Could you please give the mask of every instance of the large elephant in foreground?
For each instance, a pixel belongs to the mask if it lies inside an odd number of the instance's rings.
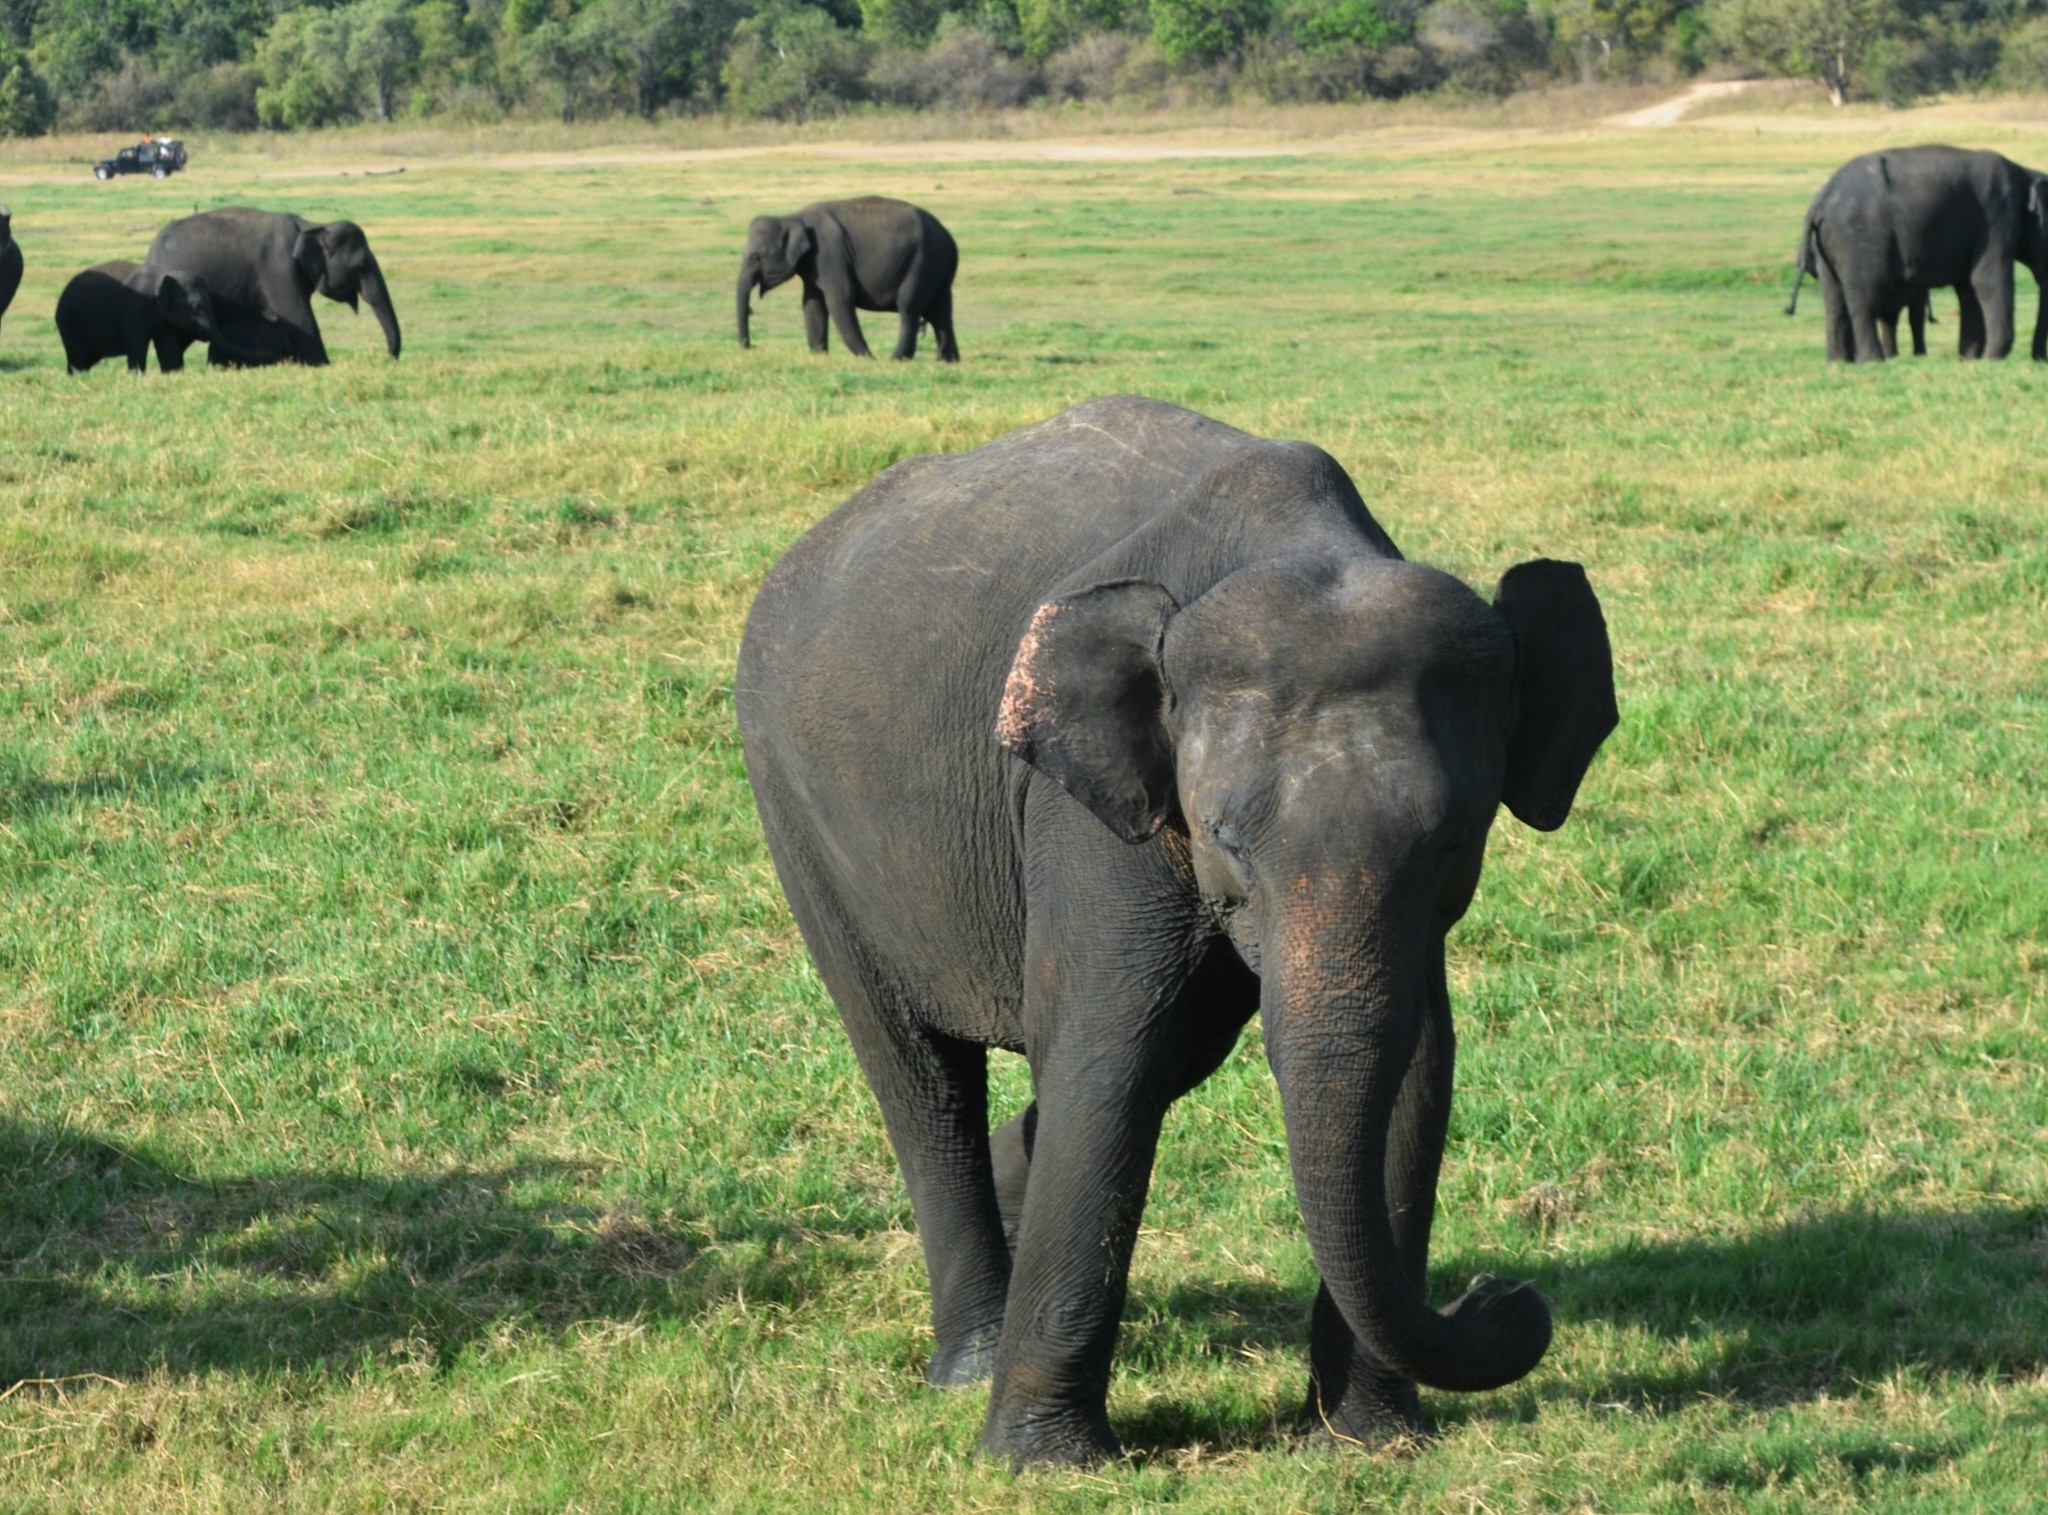
[[[283,327],[299,362],[323,366],[329,359],[310,302],[314,291],[357,309],[359,296],[379,320],[391,358],[400,356],[401,333],[383,273],[360,227],[349,221],[311,224],[298,216],[239,207],[201,213],[170,223],[159,232],[149,251],[150,263],[200,275],[210,288],[225,320],[272,318]]]
[[[1415,1385],[1470,1392],[1512,1383],[1540,1361],[1552,1330],[1545,1302],[1528,1286],[1487,1283],[1437,1311],[1426,1304],[1426,1255],[1452,1091],[1453,1043],[1443,941],[1472,898],[1497,805],[1546,831],[1564,822],[1586,767],[1616,720],[1609,647],[1599,603],[1577,565],[1543,560],[1509,569],[1491,605],[1449,575],[1404,561],[1335,461],[1311,445],[1264,441],[1172,405],[1122,396],[1089,403],[958,457],[918,457],[892,467],[806,534],[770,572],[747,621],[734,687],[746,763],[780,881],[883,1112],[915,1208],[934,1299],[933,1384],[994,1378],[982,1444],[1011,1460],[1084,1462],[1118,1454],[1104,1403],[1128,1269],[1165,1109],[1219,1067],[1256,1009],[1281,1097],[1295,1188],[1323,1285],[1312,1314],[1307,1424],[1363,1441],[1426,1430]],[[987,1048],[1027,1055],[1035,1102],[990,1136]]]
[[[0,318],[4,316],[19,286],[23,274],[24,262],[20,246],[14,241],[11,230],[11,211],[7,205],[0,204]]]
[[[70,372],[87,371],[102,359],[123,358],[131,372],[144,372],[150,347],[155,346],[160,369],[168,373],[182,368],[184,348],[194,341],[207,341],[236,356],[244,351],[222,333],[205,281],[194,275],[118,259],[84,270],[66,284],[55,310],[55,321]]]
[[[1953,287],[1959,299],[1960,356],[2004,358],[2013,347],[2015,328],[2014,264],[2025,263],[2042,289],[2031,349],[2034,359],[2048,358],[2048,178],[1992,152],[1931,145],[1867,153],[1844,164],[1822,189],[1807,212],[1790,312],[1806,272],[1817,273],[1826,305],[1827,355],[1833,361],[1878,361],[1896,352],[1889,330],[1899,309],[1934,288]]]
[[[957,246],[943,225],[921,208],[895,199],[868,197],[814,204],[789,216],[762,216],[751,222],[737,286],[737,323],[740,346],[750,347],[749,300],[756,287],[765,293],[794,277],[800,280],[806,333],[811,351],[827,351],[827,314],[851,354],[871,357],[856,311],[895,311],[899,316],[899,334],[893,357],[904,361],[915,356],[920,321],[931,324],[941,361],[958,362],[959,354],[953,326],[951,288],[958,262]]]

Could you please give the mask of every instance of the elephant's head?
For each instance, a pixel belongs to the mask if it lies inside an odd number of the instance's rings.
[[[751,223],[737,283],[737,327],[740,346],[750,347],[749,299],[755,288],[765,292],[797,276],[814,257],[816,248],[815,232],[798,218],[762,216]]]
[[[1266,1048],[1281,1092],[1294,1180],[1314,1256],[1351,1328],[1393,1368],[1437,1389],[1476,1390],[1511,1382],[1534,1367],[1549,1343],[1549,1311],[1530,1288],[1484,1289],[1435,1314],[1397,1256],[1384,1188],[1391,1115],[1431,997],[1442,994],[1441,938],[1471,901],[1497,806],[1544,831],[1563,824],[1590,759],[1617,721],[1609,646],[1599,605],[1579,566],[1542,559],[1508,571],[1491,606],[1449,576],[1400,560],[1299,558],[1256,565],[1230,575],[1182,610],[1159,583],[1127,581],[1099,585],[1039,606],[1009,673],[996,735],[1004,745],[1054,778],[1125,841],[1141,842],[1165,826],[1187,835],[1196,883],[1261,981]]]
[[[360,227],[348,220],[302,227],[294,243],[292,258],[304,275],[321,294],[359,310],[358,297],[368,302],[383,331],[390,356],[397,359],[401,349],[400,328],[381,269]]]
[[[186,337],[210,342],[219,340],[220,331],[215,309],[205,282],[196,275],[164,273],[158,281],[155,296],[160,311],[167,324]]]

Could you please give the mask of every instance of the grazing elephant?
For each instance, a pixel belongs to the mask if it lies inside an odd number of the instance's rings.
[[[1876,303],[1875,325],[1880,349],[1886,359],[1897,357],[1896,323],[1902,309],[1909,315],[1914,356],[1926,356],[1925,326],[1936,320],[1931,310],[1930,293],[1926,288],[1887,285],[1879,294]],[[1810,234],[1812,215],[1810,210],[1807,230],[1795,255],[1795,284],[1785,312],[1788,316],[1795,315],[1800,283],[1809,275],[1819,281],[1820,271],[1814,239]]]
[[[1453,1044],[1443,939],[1472,899],[1497,804],[1541,830],[1559,826],[1617,712],[1601,608],[1578,565],[1542,560],[1509,569],[1491,606],[1451,576],[1405,561],[1334,460],[1312,445],[1266,441],[1148,398],[1095,400],[959,457],[915,457],[888,470],[802,537],[770,572],[748,618],[734,688],[747,768],[779,879],[880,1106],[916,1212],[933,1293],[935,1385],[994,1376],[982,1445],[1016,1462],[1084,1462],[1118,1455],[1104,1403],[1128,1270],[1165,1109],[1219,1067],[1256,1009],[1281,1097],[1295,1188],[1323,1285],[1311,1316],[1311,1385],[1303,1423],[1362,1440],[1427,1432],[1415,1386],[1473,1392],[1517,1381],[1541,1359],[1552,1332],[1545,1302],[1528,1286],[1489,1282],[1436,1311],[1426,1303],[1426,1255],[1452,1091]],[[1035,1101],[990,1137],[987,1048],[1026,1054]]]
[[[1827,311],[1827,356],[1834,361],[1875,361],[1893,355],[1897,344],[1882,331],[1918,292],[1952,286],[1960,302],[1960,356],[2004,358],[2014,342],[2014,263],[2026,263],[2043,291],[2032,342],[2033,358],[2048,359],[2048,179],[1993,152],[1932,145],[1867,153],[1842,166],[1817,196],[1807,214],[1790,311],[1795,307],[1799,283],[1809,271],[1819,276]]]
[[[960,359],[952,321],[951,287],[958,263],[957,246],[948,231],[925,210],[895,199],[868,197],[814,204],[790,216],[761,216],[751,223],[736,288],[739,345],[750,347],[749,298],[756,286],[765,293],[794,277],[801,281],[804,322],[811,351],[827,351],[827,313],[851,354],[870,357],[856,311],[897,311],[900,324],[894,359],[907,360],[914,356],[920,322],[930,322],[942,362]]]
[[[358,309],[359,294],[380,322],[391,358],[400,356],[401,332],[381,269],[360,228],[350,221],[311,224],[294,215],[233,208],[197,214],[171,223],[159,232],[150,249],[150,263],[198,274],[207,282],[226,319],[273,318],[285,327],[297,362],[323,366],[329,359],[309,300],[314,291]]]
[[[296,351],[289,328],[278,320],[249,316],[240,316],[220,323],[221,338],[209,344],[208,365],[237,368],[267,366],[293,360]]]
[[[23,271],[23,255],[11,232],[11,211],[7,205],[0,204],[0,317],[3,317],[19,287]]]
[[[148,350],[154,343],[160,368],[167,373],[182,369],[184,348],[192,341],[223,341],[208,288],[200,278],[153,265],[121,260],[102,264],[78,273],[61,292],[54,316],[70,373],[88,370],[103,358],[124,357],[131,372],[144,372]]]

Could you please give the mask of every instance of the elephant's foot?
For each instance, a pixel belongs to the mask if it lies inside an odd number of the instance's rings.
[[[1435,1427],[1422,1412],[1415,1384],[1411,1380],[1376,1373],[1356,1375],[1338,1400],[1330,1401],[1313,1377],[1296,1429],[1314,1438],[1376,1451],[1423,1444],[1435,1436]]]
[[[974,1333],[955,1343],[940,1345],[927,1366],[925,1377],[930,1386],[945,1389],[963,1388],[988,1380],[992,1375],[1000,1338],[1000,1327]]]
[[[1059,1466],[1084,1467],[1117,1460],[1123,1455],[1123,1448],[1108,1423],[1105,1409],[1088,1411],[1038,1412],[1028,1409],[1003,1414],[993,1405],[981,1439],[981,1450],[1019,1469],[1029,1466]]]

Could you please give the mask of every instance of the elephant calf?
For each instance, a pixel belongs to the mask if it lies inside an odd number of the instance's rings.
[[[739,274],[737,297],[738,338],[743,349],[750,346],[749,299],[756,287],[764,292],[795,278],[801,280],[804,321],[811,351],[826,352],[828,314],[850,353],[871,357],[856,311],[895,311],[899,316],[899,334],[893,357],[902,361],[914,357],[921,321],[931,325],[942,362],[960,359],[952,321],[951,287],[959,258],[954,240],[937,219],[918,207],[895,199],[869,197],[813,204],[790,216],[762,216],[751,224]]]
[[[219,338],[208,345],[208,366],[243,368],[263,366],[292,361],[297,357],[297,350],[290,330],[279,320],[239,314],[221,319]]]
[[[182,369],[184,347],[197,339],[221,344],[233,354],[243,351],[222,338],[206,282],[194,275],[174,273],[159,266],[122,260],[102,264],[78,273],[61,292],[54,316],[70,372],[86,371],[105,358],[124,357],[131,372],[144,372],[149,348],[155,345],[160,369],[167,372]]]
[[[1539,1362],[1551,1337],[1548,1309],[1533,1288],[1494,1282],[1436,1310],[1425,1299],[1427,1250],[1450,1111],[1454,1051],[1444,938],[1472,900],[1498,805],[1542,831],[1564,823],[1589,762],[1618,718],[1600,603],[1577,565],[1540,559],[1508,569],[1491,603],[1448,575],[1405,561],[1334,460],[1310,445],[1266,441],[1155,400],[1097,400],[958,457],[915,457],[888,470],[802,537],[768,574],[746,624],[734,687],[747,769],[779,879],[880,1106],[915,1210],[933,1294],[933,1384],[993,1379],[982,1444],[1014,1462],[1085,1462],[1118,1455],[1105,1400],[1130,1259],[1166,1108],[1217,1070],[1256,1010],[1280,1094],[1297,1197],[1323,1284],[1312,1311],[1306,1425],[1362,1441],[1426,1431],[1416,1385],[1471,1392],[1515,1382]],[[990,1134],[987,1048],[1029,1058],[1033,1104]]]

